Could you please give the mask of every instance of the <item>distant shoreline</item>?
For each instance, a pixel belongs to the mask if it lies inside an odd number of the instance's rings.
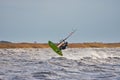
[[[120,43],[98,43],[94,42],[96,43],[69,43],[68,47],[71,48],[120,48]],[[49,45],[46,43],[0,43],[0,48],[49,48]]]

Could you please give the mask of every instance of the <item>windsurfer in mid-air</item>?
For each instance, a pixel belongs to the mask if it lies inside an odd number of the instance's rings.
[[[62,51],[63,50],[67,48],[68,44],[69,43],[65,41],[77,30],[74,30],[70,33],[69,34],[67,37],[60,41],[61,42],[57,44],[57,45],[52,42],[53,41],[48,41],[49,46],[54,50],[52,51],[54,51],[61,56],[63,56]]]

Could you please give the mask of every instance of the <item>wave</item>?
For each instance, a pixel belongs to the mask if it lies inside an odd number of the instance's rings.
[[[63,52],[63,56],[62,57],[64,57],[68,59],[72,59],[77,60],[85,58],[98,59],[108,58],[112,58],[117,57],[115,58],[120,58],[120,48],[68,48],[68,49],[61,51]],[[0,49],[0,54],[3,55],[8,55],[13,57],[14,56],[18,56],[24,58],[39,59],[45,59],[43,60],[49,59],[53,57],[60,57],[62,56],[57,55],[54,51],[51,50],[53,49],[47,48],[42,49],[40,48],[23,48],[25,49],[21,48],[17,48],[19,49]]]
[[[3,80],[32,80],[36,79],[45,80],[116,80],[120,79],[119,74],[120,76],[120,48],[69,48],[63,51],[63,55],[62,57],[56,54],[52,49],[48,48],[40,49],[42,48],[29,48],[23,49],[18,48],[20,49],[0,49],[0,70],[1,68],[0,75],[1,76],[0,79]],[[25,76],[26,74],[27,76],[27,77]]]
[[[67,49],[64,51],[63,52],[64,56],[70,59],[76,59],[89,58],[95,59],[102,58],[110,58],[115,57],[120,58],[120,48],[70,48],[72,49]]]

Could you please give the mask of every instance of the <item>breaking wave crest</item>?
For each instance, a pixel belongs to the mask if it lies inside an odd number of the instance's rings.
[[[87,58],[96,59],[111,58],[120,58],[120,48],[69,48],[67,49],[62,51],[63,53],[63,57],[67,58],[68,59],[72,59],[77,60]],[[0,55],[5,55],[14,57],[12,56],[17,55],[20,57],[24,58],[39,59],[45,59],[43,60],[49,59],[53,57],[61,57],[58,55],[53,51],[51,51],[53,50],[49,48],[41,49],[37,48],[33,49],[34,48],[31,48],[27,49],[0,49]]]
[[[72,59],[75,59],[88,58],[96,59],[101,58],[111,58],[115,57],[120,58],[120,48],[71,48],[73,49],[68,49],[65,51],[63,51],[65,57]]]

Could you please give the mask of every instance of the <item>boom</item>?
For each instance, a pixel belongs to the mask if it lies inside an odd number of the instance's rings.
[[[74,30],[70,33],[69,34],[69,35],[61,41],[58,45],[58,47],[62,45],[66,39],[67,40],[73,33],[75,33],[76,30]]]

